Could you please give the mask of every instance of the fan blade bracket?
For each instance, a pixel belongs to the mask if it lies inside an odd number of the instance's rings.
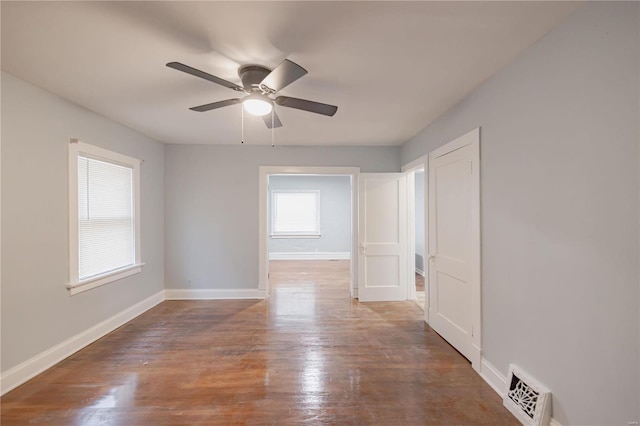
[[[277,93],[275,92],[277,91],[269,87],[262,83],[260,83],[259,85],[259,89],[265,94],[270,95]]]

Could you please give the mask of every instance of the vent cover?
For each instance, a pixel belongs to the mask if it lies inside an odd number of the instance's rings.
[[[519,420],[526,426],[548,426],[550,418],[550,392],[542,385],[515,365],[510,365],[508,380],[509,387],[506,394],[503,399],[504,406]]]

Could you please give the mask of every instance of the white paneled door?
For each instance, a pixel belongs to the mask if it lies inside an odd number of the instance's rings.
[[[476,130],[431,153],[429,159],[429,290],[430,294],[429,317],[430,326],[473,363],[475,369],[479,369],[480,353],[480,285],[479,262],[479,130]]]
[[[371,174],[360,174],[359,183],[359,204],[358,297],[360,301],[399,301],[407,299],[407,224],[406,201],[406,175],[402,173],[375,173]]]

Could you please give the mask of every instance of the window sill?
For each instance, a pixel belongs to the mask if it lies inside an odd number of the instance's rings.
[[[303,239],[313,239],[320,238],[321,234],[306,235],[302,234],[272,234],[269,238],[276,239],[296,239],[294,238]]]
[[[74,295],[112,282],[141,272],[145,263],[139,263],[105,274],[94,277],[75,283],[70,283],[66,286],[69,291],[70,295]]]

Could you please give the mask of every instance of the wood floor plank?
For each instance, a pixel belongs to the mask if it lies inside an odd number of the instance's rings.
[[[500,398],[472,369],[469,363],[423,322],[423,312],[414,302],[362,303],[349,298],[349,261],[273,261],[271,265],[271,296],[269,300],[166,301],[4,396],[1,400],[1,422],[2,426],[36,424],[57,425],[183,425],[250,424],[509,425],[520,424],[502,406]]]

